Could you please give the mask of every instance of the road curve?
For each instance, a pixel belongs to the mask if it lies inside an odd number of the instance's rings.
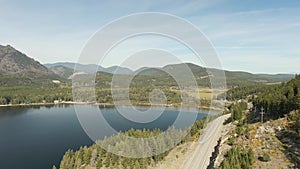
[[[214,147],[216,146],[218,141],[221,136],[221,134],[223,123],[226,119],[230,117],[230,113],[219,117],[208,124],[208,125],[205,129],[203,134],[200,138],[198,142],[197,141],[198,145],[196,149],[191,157],[185,161],[181,167],[181,169],[206,169],[209,164],[212,153],[214,151]]]

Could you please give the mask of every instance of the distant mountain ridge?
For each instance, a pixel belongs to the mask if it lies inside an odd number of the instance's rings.
[[[230,86],[235,86],[251,84],[259,84],[276,83],[289,81],[291,79],[296,75],[292,74],[253,74],[248,72],[238,71],[232,71],[201,67],[201,66],[190,63],[173,64],[169,65],[159,68],[147,67],[143,67],[135,71],[131,70],[132,69],[117,66],[113,66],[108,68],[104,68],[95,64],[83,65],[85,64],[78,64],[70,62],[58,62],[60,63],[44,64],[50,69],[57,66],[62,66],[74,69],[75,64],[77,71],[83,71],[81,72],[91,73],[98,69],[98,72],[103,72],[111,74],[117,74],[130,75],[139,74],[137,75],[152,76],[159,77],[165,79],[170,79],[166,72],[171,72],[185,76],[184,72],[187,67],[189,68],[195,77],[199,84],[206,84],[210,83],[209,78],[209,72],[217,72],[224,71],[226,77],[227,85]]]
[[[70,62],[62,62],[42,65],[37,61],[27,56],[23,53],[8,45],[4,46],[0,46],[0,85],[10,86],[11,85],[30,85],[34,84],[39,85],[45,82],[50,82],[53,80],[60,80],[64,81],[71,76],[73,76],[75,64],[76,66],[76,72],[94,73],[96,69],[101,75],[101,72],[106,73],[104,77],[110,78],[114,74],[119,74],[129,76],[136,74],[142,76],[139,83],[146,83],[142,85],[147,85],[145,79],[155,79],[162,84],[172,84],[172,77],[165,72],[172,72],[178,74],[183,77],[187,75],[184,74],[186,66],[190,69],[199,85],[209,86],[210,82],[210,72],[214,72],[223,71],[218,69],[201,67],[201,66],[190,63],[186,63],[167,65],[160,68],[149,68],[145,67],[135,71],[128,68],[118,66],[114,66],[106,68],[93,64],[78,64]],[[238,86],[243,85],[275,83],[290,81],[295,75],[291,74],[279,74],[275,75],[269,74],[255,74],[239,71],[230,71],[224,70],[226,76],[227,86]],[[109,82],[103,82],[103,84],[109,84]]]
[[[70,68],[63,66],[53,66],[55,67],[50,67],[49,70],[50,70],[61,77],[64,78],[68,79],[68,78],[74,74],[74,70]]]
[[[108,73],[115,74],[132,74],[133,72],[131,69],[118,66],[113,66],[106,68],[103,67],[99,65],[93,64],[84,64],[69,62],[56,62],[58,63],[53,63],[43,64],[48,68],[50,68],[58,66],[63,66],[70,69],[74,70],[74,69],[76,65],[76,71],[80,71],[88,73],[95,73],[95,70]]]

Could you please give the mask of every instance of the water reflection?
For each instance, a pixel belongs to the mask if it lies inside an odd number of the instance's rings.
[[[12,116],[16,116],[24,114],[28,112],[28,110],[32,109],[31,108],[26,106],[26,107],[17,106],[13,106],[11,107],[0,107],[0,118]]]
[[[49,110],[53,108],[67,108],[72,106],[74,105],[68,104],[51,104],[47,105],[32,105],[14,106],[6,106],[0,107],[0,118],[9,117],[18,116],[23,115],[27,113],[31,110],[40,110],[42,108],[48,109]]]

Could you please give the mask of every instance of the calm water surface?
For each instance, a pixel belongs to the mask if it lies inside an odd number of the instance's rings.
[[[58,166],[61,159],[66,150],[71,149],[77,149],[81,146],[94,144],[85,133],[82,128],[78,120],[73,105],[56,105],[56,106],[12,107],[0,107],[0,169],[51,169],[54,164]],[[169,108],[157,119],[151,123],[143,124],[135,123],[127,120],[118,113],[115,108],[101,108],[103,115],[113,128],[118,131],[123,130],[127,130],[131,128],[149,128],[147,129],[160,128],[163,130],[167,129],[174,121],[178,114],[179,110],[173,108]],[[200,115],[199,113],[197,119],[203,118],[208,112],[202,109]],[[82,105],[85,108],[89,111],[95,110],[99,107]]]

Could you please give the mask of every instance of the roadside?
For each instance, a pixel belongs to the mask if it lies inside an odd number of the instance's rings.
[[[291,168],[295,167],[293,163],[289,160],[285,153],[285,146],[277,137],[277,133],[283,130],[287,125],[287,121],[286,117],[275,120],[270,120],[266,122],[262,123],[258,122],[254,123],[247,123],[240,126],[237,121],[231,122],[225,125],[222,132],[225,134],[222,139],[219,149],[219,154],[216,159],[214,166],[214,168],[221,168],[221,163],[226,157],[228,151],[233,147],[238,147],[250,149],[254,152],[254,156],[253,161],[252,168],[257,169],[272,169]]]
[[[196,168],[194,169],[205,168],[209,165],[211,155],[214,150],[215,145],[216,146],[219,139],[223,134],[223,123],[226,119],[230,117],[230,113],[219,117],[208,124],[200,138],[196,141],[186,143],[178,146],[173,149],[164,160],[155,166],[149,167],[151,169],[162,169],[166,168],[171,169],[179,169],[177,168],[189,169]]]

